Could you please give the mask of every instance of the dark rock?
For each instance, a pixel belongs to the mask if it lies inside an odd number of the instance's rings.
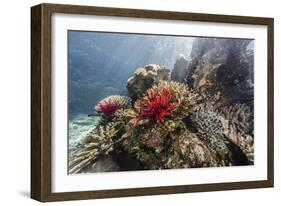
[[[185,80],[186,74],[187,76],[188,63],[187,59],[182,55],[179,55],[177,59],[175,65],[174,63],[174,68],[171,73],[171,80],[183,83]]]
[[[104,155],[106,156],[103,156],[96,161],[90,166],[88,168],[84,168],[81,172],[82,173],[86,173],[103,172],[108,172],[119,171],[120,169],[119,165],[113,160],[112,156],[108,155]]]
[[[140,68],[135,71],[133,76],[129,78],[127,82],[127,86],[128,96],[130,96],[134,103],[140,95],[141,97],[147,89],[151,88],[153,84],[163,80],[167,81],[170,80],[170,70],[167,69],[158,65],[153,64],[149,64],[144,67],[145,68]]]
[[[204,91],[211,95],[218,91],[221,93],[221,101],[227,104],[240,103],[245,103],[252,108],[253,106],[253,99],[254,91],[253,82],[254,78],[253,73],[253,50],[248,46],[251,40],[235,39],[197,38],[192,47],[191,56],[192,59],[188,67],[188,72],[185,79],[186,83],[191,87],[197,90]]]
[[[232,153],[233,163],[234,166],[242,166],[242,165],[244,166],[252,164],[251,161],[249,161],[247,157],[243,152],[240,147],[233,143],[234,142],[229,142],[227,145],[230,152]]]
[[[88,173],[105,172],[126,171],[144,170],[143,169],[143,168],[140,163],[140,162],[132,158],[128,153],[119,150],[113,151],[108,155],[104,155],[99,158],[89,166],[80,171],[80,173]]]
[[[121,171],[129,171],[142,170],[144,169],[140,162],[136,159],[134,159],[131,155],[126,152],[121,150],[121,148],[113,150],[110,154],[112,155],[112,156],[115,162],[118,163],[120,172]]]

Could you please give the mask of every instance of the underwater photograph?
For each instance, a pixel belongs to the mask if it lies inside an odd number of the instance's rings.
[[[254,165],[254,39],[204,37],[125,33],[85,31],[68,30],[68,174],[171,169],[221,167]]]

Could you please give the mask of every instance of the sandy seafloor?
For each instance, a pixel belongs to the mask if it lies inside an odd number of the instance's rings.
[[[101,117],[95,116],[90,116],[90,117],[86,114],[79,114],[69,120],[69,126],[68,124],[69,130],[68,134],[69,144],[69,151],[70,153],[76,150],[80,145],[83,138],[85,138],[86,135],[97,126],[99,122]]]

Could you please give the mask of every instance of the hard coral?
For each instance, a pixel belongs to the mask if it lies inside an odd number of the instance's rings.
[[[226,145],[227,142],[224,136],[223,126],[222,123],[222,119],[218,114],[214,112],[202,111],[197,111],[191,115],[191,120],[194,125],[197,128],[200,139],[205,142],[205,144],[209,146],[213,149],[223,154],[223,155],[227,153],[228,152],[227,143]]]
[[[96,161],[102,156],[109,153],[109,152],[113,150],[113,143],[114,145],[113,138],[117,132],[112,124],[109,124],[105,126],[100,125],[87,134],[83,143],[85,143],[78,150],[71,154],[70,153],[69,162],[69,173],[71,174],[80,173],[86,171],[88,167],[94,163]]]

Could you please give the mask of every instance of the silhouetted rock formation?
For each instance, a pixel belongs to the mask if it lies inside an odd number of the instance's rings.
[[[127,86],[128,96],[132,98],[133,102],[135,102],[139,96],[143,95],[143,94],[147,89],[151,88],[153,84],[158,82],[161,80],[166,80],[164,81],[170,80],[170,70],[167,69],[158,65],[153,64],[149,64],[142,68],[137,69],[132,77],[128,79],[127,84]]]
[[[234,103],[245,103],[253,109],[254,86],[253,85],[254,78],[253,71],[253,51],[248,47],[251,40],[231,39],[200,38],[194,42],[191,53],[191,61],[188,67],[188,71],[185,80],[188,85],[196,90],[200,90],[200,92],[204,92],[212,95],[219,91],[220,91],[221,97],[220,103],[228,104],[230,105]]]
[[[185,78],[187,74],[188,65],[188,61],[187,60],[183,55],[179,55],[177,59],[175,65],[174,63],[174,68],[171,73],[171,80],[179,82],[181,82],[181,83],[185,81]]]

